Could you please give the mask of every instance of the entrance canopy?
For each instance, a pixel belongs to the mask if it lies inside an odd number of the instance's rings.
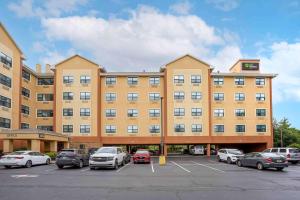
[[[42,140],[44,143],[49,145],[49,150],[55,152],[57,152],[57,142],[62,142],[63,144],[66,149],[69,145],[69,137],[65,135],[58,133],[50,131],[46,131],[37,129],[13,129],[15,130],[7,129],[4,129],[0,130],[0,140],[3,140],[3,152],[12,152],[13,150],[13,141],[16,140],[26,140],[28,144],[27,147],[32,150],[35,151],[41,151],[41,146],[40,144]]]

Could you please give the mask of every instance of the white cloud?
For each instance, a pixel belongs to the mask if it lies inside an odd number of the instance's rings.
[[[198,16],[190,15],[178,16],[170,14],[164,14],[151,7],[141,6],[136,10],[132,10],[128,19],[113,18],[109,19],[90,17],[79,17],[79,16],[60,18],[42,19],[42,26],[49,39],[54,41],[58,40],[70,42],[73,48],[89,53],[100,64],[108,68],[109,71],[138,71],[156,68],[157,70],[161,65],[166,63],[179,56],[190,53],[206,61],[215,61],[213,57],[227,52],[227,44],[231,48],[238,49],[238,47],[231,41],[234,37],[229,37],[229,32],[222,32],[209,25]],[[226,60],[226,62],[221,62],[222,66],[227,66],[232,64],[242,54],[238,51],[233,51]],[[217,52],[220,48],[220,53]]]
[[[280,74],[274,80],[274,103],[285,100],[289,100],[300,101],[300,57],[300,43],[277,42],[272,44],[269,48],[269,56],[260,55],[261,59],[262,70],[266,72],[276,73]]]
[[[206,0],[207,3],[211,4],[216,8],[223,11],[230,11],[238,7],[239,5],[239,0]]]
[[[189,14],[190,10],[191,10],[192,6],[189,1],[185,1],[177,3],[176,3],[170,6],[170,10],[175,13],[178,14],[184,15]]]
[[[8,3],[8,8],[15,13],[19,17],[58,17],[62,15],[64,13],[71,13],[77,10],[79,6],[85,5],[87,2],[87,0],[49,0],[40,2],[42,1],[26,0],[20,0],[17,2],[13,2],[9,4]]]

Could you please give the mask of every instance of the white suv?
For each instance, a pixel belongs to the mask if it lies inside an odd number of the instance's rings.
[[[107,167],[117,169],[120,165],[124,165],[125,163],[125,157],[126,155],[120,147],[101,147],[101,148],[97,150],[94,154],[90,156],[89,164],[91,170],[95,169],[97,167]]]
[[[237,149],[220,149],[217,154],[217,159],[219,162],[224,161],[226,161],[228,164],[235,163],[239,157],[243,156],[243,155],[242,151],[241,151]]]
[[[297,164],[300,160],[300,149],[294,148],[289,147],[291,148],[286,147],[288,148],[270,148],[263,151],[263,152],[274,153],[285,156],[285,157],[287,161],[292,163],[293,164]]]

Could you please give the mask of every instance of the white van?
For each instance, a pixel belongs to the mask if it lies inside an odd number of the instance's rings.
[[[191,146],[189,152],[191,153],[189,154],[196,155],[204,155],[204,146],[202,145],[193,145],[195,146]]]

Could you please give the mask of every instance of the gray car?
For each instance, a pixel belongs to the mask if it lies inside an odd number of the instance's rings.
[[[81,168],[84,166],[90,165],[89,164],[89,155],[84,152],[84,150],[80,149],[64,149],[60,151],[56,158],[56,163],[57,167],[61,169],[65,166],[72,166],[76,167]]]
[[[237,161],[237,165],[240,167],[244,166],[255,167],[260,170],[262,170],[268,168],[275,168],[278,170],[282,170],[286,167],[288,167],[287,161],[286,161],[285,157],[277,154],[271,153],[257,152],[253,152],[251,153],[245,154],[244,156],[240,157]]]

